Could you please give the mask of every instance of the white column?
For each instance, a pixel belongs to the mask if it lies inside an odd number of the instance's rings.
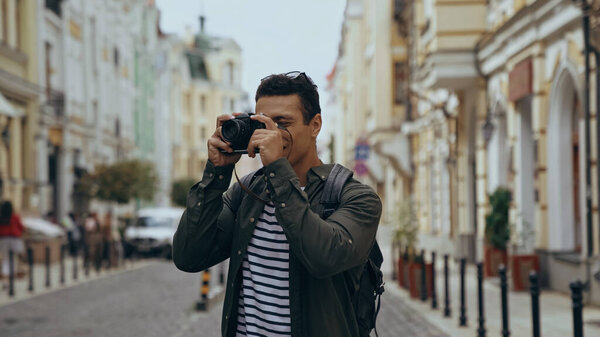
[[[8,33],[8,43],[9,47],[13,48],[17,48],[17,30],[16,9],[16,5],[15,0],[7,0],[7,9],[8,15],[6,16],[8,21],[7,27]]]

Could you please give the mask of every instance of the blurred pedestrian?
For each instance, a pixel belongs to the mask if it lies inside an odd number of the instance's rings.
[[[64,228],[67,233],[69,251],[71,255],[74,255],[77,248],[77,243],[80,238],[80,234],[78,229],[76,225],[75,225],[73,213],[69,213],[69,214],[61,219],[60,225]]]
[[[89,257],[96,261],[98,254],[101,254],[101,251],[98,251],[98,244],[102,239],[100,231],[100,225],[97,214],[96,212],[90,212],[86,217],[84,223],[85,232],[84,236],[84,241],[89,253]]]
[[[2,258],[1,275],[3,279],[9,276],[9,251],[12,250],[14,254],[14,271],[18,270],[17,269],[18,254],[23,253],[25,249],[22,237],[24,226],[20,218],[14,210],[11,201],[3,201],[0,205],[0,254],[2,254]]]

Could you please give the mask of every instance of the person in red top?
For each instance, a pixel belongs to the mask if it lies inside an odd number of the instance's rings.
[[[14,270],[17,270],[16,262],[17,264],[17,254],[23,253],[24,249],[24,245],[21,237],[24,230],[24,227],[19,216],[13,211],[12,203],[9,201],[3,201],[0,206],[0,254],[2,258],[1,276],[4,278],[9,276],[9,262],[8,258],[10,249],[14,252]]]

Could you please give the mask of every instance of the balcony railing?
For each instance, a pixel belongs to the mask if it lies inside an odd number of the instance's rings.
[[[47,100],[46,105],[51,108],[55,116],[62,117],[64,114],[65,100],[63,91],[51,90],[47,91]]]

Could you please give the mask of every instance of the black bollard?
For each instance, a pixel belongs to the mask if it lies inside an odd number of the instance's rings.
[[[583,308],[583,300],[582,293],[583,285],[578,279],[577,281],[571,282],[570,286],[572,294],[573,324],[574,337],[583,337],[583,318],[582,314]]]
[[[99,274],[101,270],[102,260],[102,256],[103,252],[102,248],[102,244],[103,243],[99,242],[96,244],[95,257],[96,269],[96,273]]]
[[[460,258],[460,307],[459,326],[467,326],[466,306],[465,293],[465,274],[466,262],[466,258]]]
[[[8,259],[9,263],[9,295],[10,297],[14,297],[15,293],[14,288],[14,276],[15,272],[14,267],[14,253],[12,249],[9,249]]]
[[[45,262],[46,276],[45,285],[48,289],[51,285],[50,270],[50,248],[51,247],[47,246],[45,248]]]
[[[89,247],[87,243],[84,243],[84,263],[84,273],[86,277],[89,277],[90,261]]]
[[[65,281],[65,267],[64,260],[66,247],[65,245],[61,245],[60,250],[60,284],[63,285],[64,285]]]
[[[432,309],[437,309],[438,305],[437,301],[436,280],[436,276],[435,278],[436,272],[436,253],[432,251],[431,255],[432,263],[431,281],[432,285],[431,295],[432,299],[431,305]]]
[[[502,337],[506,337],[510,336],[509,326],[508,307],[507,286],[506,271],[506,267],[502,264],[499,269],[500,282],[501,292],[501,302],[502,324]]]
[[[30,246],[27,249],[27,257],[29,269],[29,280],[28,291],[33,293],[34,289],[34,277],[33,258],[33,250]]]
[[[73,280],[78,280],[78,267],[79,247],[77,246],[75,246],[72,256],[73,264],[73,271],[72,269]]]
[[[533,337],[540,337],[540,319],[539,296],[539,284],[538,277],[535,271],[531,271],[529,276],[530,284],[530,288],[532,308],[532,317]]]
[[[484,308],[484,303],[483,280],[483,263],[479,262],[477,265],[477,272],[478,294],[478,307],[479,317],[478,321],[479,325],[477,332],[478,332],[478,337],[485,337],[486,335],[485,323]]]
[[[203,273],[201,287],[201,294],[200,299],[196,304],[196,310],[201,311],[208,311],[209,304],[208,300],[209,286],[211,276],[210,273],[210,269],[206,269]]]
[[[450,303],[449,290],[449,267],[448,263],[449,258],[448,254],[444,254],[444,278],[445,276],[444,285],[444,289],[445,294],[444,303],[444,317],[450,317],[451,315]]]
[[[421,249],[421,288],[420,297],[423,302],[427,301],[427,287],[426,272],[425,255],[425,251]]]
[[[111,269],[113,267],[112,264],[112,245],[110,241],[109,241],[105,244],[107,248],[107,250],[106,255],[108,260],[107,263],[107,269]]]

